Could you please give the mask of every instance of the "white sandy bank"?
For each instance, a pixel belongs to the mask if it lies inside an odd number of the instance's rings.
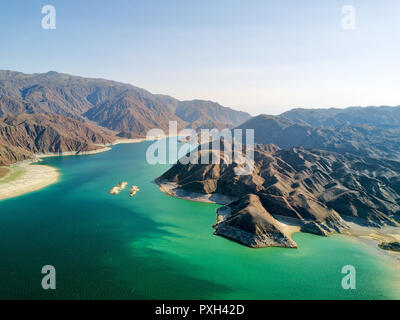
[[[224,205],[232,203],[234,201],[238,200],[238,198],[231,197],[226,195],[214,193],[212,194],[207,194],[192,192],[182,189],[175,183],[163,180],[165,181],[156,181],[160,191],[169,196],[191,201],[198,202],[208,203],[212,203]]]
[[[10,167],[10,172],[0,180],[0,200],[15,197],[23,194],[41,189],[58,181],[59,175],[57,169],[49,166],[39,165],[32,165],[28,163],[22,163]]]
[[[41,153],[37,153],[34,155],[38,158],[42,158],[60,156],[66,156],[85,155],[91,155],[100,153],[105,152],[111,150],[110,146],[98,149],[89,151],[79,151],[57,152]]]

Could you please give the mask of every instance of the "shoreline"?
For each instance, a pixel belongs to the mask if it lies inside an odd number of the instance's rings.
[[[351,222],[346,222],[351,228],[342,234],[357,240],[358,241],[367,244],[373,247],[377,250],[377,253],[388,256],[394,259],[400,263],[400,252],[393,251],[389,250],[385,250],[379,247],[379,244],[383,242],[400,241],[400,228],[398,227],[387,226],[380,228],[367,227],[361,226]]]
[[[66,156],[87,155],[91,155],[100,153],[108,151],[112,149],[111,147],[104,147],[104,148],[92,150],[90,151],[76,151],[58,152],[38,153],[35,154],[35,157],[39,159],[44,158],[51,157]]]
[[[221,194],[204,194],[200,193],[192,192],[179,188],[177,184],[173,182],[163,180],[163,181],[156,180],[153,181],[157,184],[160,191],[168,196],[181,199],[195,202],[210,203],[222,205],[226,205],[235,201],[239,199],[237,198],[228,196]]]
[[[74,151],[60,152],[38,153],[34,154],[34,158],[24,160],[14,163],[9,166],[4,166],[8,171],[4,176],[0,178],[0,201],[3,200],[16,197],[28,193],[40,190],[59,181],[60,173],[56,168],[45,165],[30,165],[39,162],[44,158],[66,156],[77,156],[92,155],[109,151],[111,150],[113,146],[120,144],[140,143],[148,140],[145,138],[136,138],[128,139],[120,138],[122,139],[117,139],[110,144],[104,145],[96,145],[101,148],[89,151]],[[154,137],[154,140],[168,138],[171,136],[163,136],[161,137]]]
[[[30,159],[15,163],[13,165],[30,161],[40,160],[42,158],[52,157],[65,156],[81,156],[97,154],[109,151],[112,149],[112,146],[123,144],[139,143],[147,141],[152,141],[164,139],[172,137],[175,137],[175,135],[168,135],[160,137],[151,137],[154,139],[138,138],[123,138],[117,139],[110,144],[96,145],[102,148],[88,151],[77,151],[55,152],[39,153],[35,153],[35,159],[30,160]]]
[[[39,165],[30,165],[34,162],[26,162],[11,166],[10,168],[10,172],[0,180],[0,201],[3,200],[16,197],[31,192],[37,191],[57,182],[59,179],[60,175],[57,169],[51,166]]]
[[[81,156],[92,155],[110,151],[114,145],[122,144],[139,143],[147,140],[146,139],[138,138],[134,139],[116,139],[113,143],[105,145],[96,145],[102,148],[88,151],[73,151],[57,152],[35,153],[33,158],[20,161],[14,163],[8,166],[5,166],[5,168],[9,168],[23,164],[30,163],[40,162],[42,158],[56,157],[73,156]]]
[[[382,228],[364,227],[351,222],[346,221],[350,228],[342,233],[331,233],[340,236],[345,236],[356,241],[361,242],[368,245],[375,250],[377,254],[385,255],[400,263],[400,252],[391,251],[382,249],[378,246],[381,242],[390,241],[400,241],[400,228],[387,226]],[[156,179],[155,182],[157,184],[160,191],[168,196],[185,200],[197,202],[210,203],[222,205],[226,205],[238,199],[220,194],[204,194],[187,191],[183,189],[179,189],[177,183],[164,180],[160,181]],[[293,233],[302,232],[300,226],[295,223],[291,223],[286,217],[278,216],[273,217],[278,221],[279,225],[287,231],[292,238]]]
[[[40,162],[44,158],[66,156],[75,156],[92,155],[108,151],[112,149],[110,146],[127,143],[138,143],[147,140],[145,139],[118,139],[111,144],[106,146],[101,146],[101,148],[89,151],[76,151],[40,153],[34,154],[34,158],[17,162],[5,167],[9,171],[0,180],[0,201],[16,197],[42,189],[59,181],[60,175],[59,171],[53,167],[45,165],[31,165],[34,163]]]

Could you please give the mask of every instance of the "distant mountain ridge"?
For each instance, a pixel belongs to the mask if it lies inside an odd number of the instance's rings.
[[[198,128],[210,122],[219,122],[233,127],[251,118],[249,114],[220,106],[219,104],[208,101],[195,100],[191,101],[181,101],[165,95],[154,95],[143,89],[131,85],[103,79],[86,78],[57,73],[53,71],[43,74],[26,74],[10,71],[0,71],[0,115],[13,115],[21,113],[36,113],[57,114],[74,118],[82,121],[91,120],[102,126],[120,133],[124,136],[144,136],[149,129],[156,128],[167,129],[169,121],[177,121],[181,128],[188,126]]]
[[[188,127],[193,129],[208,128],[216,126],[233,127],[249,119],[249,114],[221,106],[215,102],[198,100],[188,101],[181,101],[165,95],[155,95],[143,89],[131,85],[103,79],[87,78],[58,73],[53,71],[42,74],[26,74],[19,72],[0,70],[0,125],[3,129],[0,133],[0,164],[8,164],[33,157],[33,153],[41,152],[86,151],[92,151],[95,145],[81,135],[82,130],[94,130],[99,136],[96,140],[111,141],[115,136],[128,138],[145,137],[148,131],[155,128],[161,129],[168,133],[169,121],[177,121],[179,130]],[[59,140],[55,139],[44,140],[36,130],[38,121],[43,125],[57,124],[54,128],[49,127],[44,132],[57,137],[55,133],[50,134],[53,129],[57,131]],[[29,132],[24,132],[18,122],[23,117],[28,125]],[[18,133],[14,138],[10,137],[10,132]],[[104,127],[112,131],[106,133]],[[35,116],[21,116],[25,114]]]
[[[194,129],[201,128],[209,128],[210,122],[215,127],[232,127],[236,124],[240,124],[249,119],[248,114],[244,112],[236,111],[238,112],[231,112],[232,109],[222,106],[217,103],[211,101],[195,100],[190,101],[183,101],[179,102],[175,110],[174,109],[176,115],[185,121],[190,123],[190,127]]]
[[[333,128],[342,125],[366,125],[386,129],[399,128],[400,124],[400,106],[393,107],[385,106],[375,107],[374,105],[369,107],[350,107],[342,109],[335,108],[323,109],[306,109],[298,108],[282,113],[280,116],[291,120],[297,122],[310,125],[316,127]]]
[[[346,123],[340,123],[335,127],[315,127],[308,124],[303,121],[296,121],[280,116],[259,115],[254,117],[237,127],[239,129],[254,129],[255,138],[255,142],[261,144],[274,144],[284,149],[296,147],[303,147],[309,149],[317,149],[331,151],[341,153],[350,153],[355,155],[396,160],[400,160],[400,127],[390,127],[386,129],[379,127],[368,126],[360,121],[356,124],[350,125]]]

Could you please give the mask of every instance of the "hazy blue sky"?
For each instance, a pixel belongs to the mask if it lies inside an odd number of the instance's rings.
[[[253,113],[278,113],[293,107],[341,107],[353,105],[400,105],[399,77],[400,67],[400,0],[378,0],[273,0],[156,0],[137,1],[131,0],[92,0],[88,1],[58,0],[37,1],[33,0],[0,0],[0,27],[1,33],[0,68],[21,71],[26,73],[56,71],[90,77],[101,77],[134,84],[155,93],[169,94],[180,99],[203,98]],[[53,4],[57,11],[57,30],[43,30],[41,26],[41,7],[47,4]],[[342,9],[343,5],[353,5],[356,10],[356,30],[342,29]]]

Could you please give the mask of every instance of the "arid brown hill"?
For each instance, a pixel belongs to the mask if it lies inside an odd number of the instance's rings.
[[[362,156],[395,160],[400,161],[400,128],[396,129],[385,129],[364,125],[346,125],[344,124],[334,128],[319,128],[313,127],[307,124],[297,123],[291,120],[281,117],[265,115],[259,115],[247,121],[238,127],[238,129],[254,129],[255,138],[255,142],[261,144],[274,144],[284,149],[296,147],[303,147],[309,149],[318,149],[331,151],[341,153],[349,153]]]
[[[266,145],[257,145],[255,149],[255,169],[251,175],[237,176],[234,172],[235,164],[192,164],[184,165],[179,162],[157,179],[158,182],[166,181],[175,182],[181,188],[192,192],[209,194],[218,193],[242,199],[251,195],[253,204],[259,199],[266,212],[274,218],[300,226],[302,231],[323,235],[332,232],[340,232],[347,227],[345,221],[351,221],[361,225],[379,227],[387,225],[396,225],[395,220],[400,221],[400,162],[363,157],[363,158],[348,154],[344,155],[326,151],[297,148],[283,150]],[[257,230],[253,240],[245,240],[238,232],[232,232],[230,236],[218,231],[218,223],[216,232],[245,244],[260,243],[260,230],[268,230],[265,225],[267,214],[259,210],[255,214],[257,218],[247,215],[243,221],[247,221],[244,226],[236,219],[232,221],[236,229]],[[262,215],[265,219],[259,220]],[[263,236],[268,237],[266,232]]]
[[[232,109],[220,105],[211,101],[195,100],[190,101],[183,101],[178,104],[175,110],[175,114],[185,121],[189,123],[188,127],[195,129],[204,128],[208,129],[217,128],[221,129],[222,128],[233,127],[243,123],[250,118],[249,114],[242,112],[232,112]]]
[[[114,141],[116,138],[108,134],[97,127],[71,118],[57,115],[33,114],[22,114],[15,116],[5,116],[0,118],[0,165],[8,165],[14,162],[34,158],[34,153],[58,152],[66,152],[70,151],[85,152],[100,149],[100,145],[108,144]]]
[[[280,115],[281,116],[296,122],[310,125],[315,127],[332,128],[344,125],[365,125],[383,129],[398,129],[400,126],[400,106],[394,107],[385,106],[377,107],[371,106],[369,107],[351,107],[343,109],[334,108],[324,109],[303,109],[299,108],[288,111]]]
[[[291,239],[291,234],[285,230],[285,227],[269,214],[262,205],[258,196],[253,194],[249,194],[230,204],[218,209],[218,221],[214,226],[215,230],[215,234],[228,238],[254,248],[275,246],[279,247],[296,248],[297,244]]]
[[[188,127],[196,129],[203,128],[218,128],[233,127],[249,119],[251,115],[224,107],[212,102],[199,100],[189,101],[181,101],[165,95],[154,95],[143,89],[130,85],[102,79],[85,78],[58,73],[53,71],[43,74],[25,74],[18,72],[0,70],[0,163],[7,164],[32,157],[33,153],[52,151],[91,151],[97,142],[114,140],[102,128],[111,129],[113,135],[126,138],[145,137],[150,129],[159,128],[168,133],[169,121],[177,121],[179,130]],[[82,134],[84,130],[96,133],[97,138],[92,139]],[[25,131],[18,121],[24,117]],[[30,116],[22,114],[38,115]],[[73,121],[72,118],[80,121]]]
[[[167,131],[169,121],[178,121],[180,129],[187,126],[198,128],[211,122],[217,122],[232,126],[236,126],[250,118],[249,114],[222,107],[215,103],[198,100],[182,102],[174,98],[162,95],[154,95],[143,89],[130,85],[102,79],[86,78],[57,73],[53,71],[43,74],[26,74],[10,71],[0,71],[0,115],[13,115],[23,113],[36,113],[57,114],[83,120],[88,119],[100,125],[119,132],[119,136],[130,137],[145,136],[147,131],[154,128],[160,128]]]

